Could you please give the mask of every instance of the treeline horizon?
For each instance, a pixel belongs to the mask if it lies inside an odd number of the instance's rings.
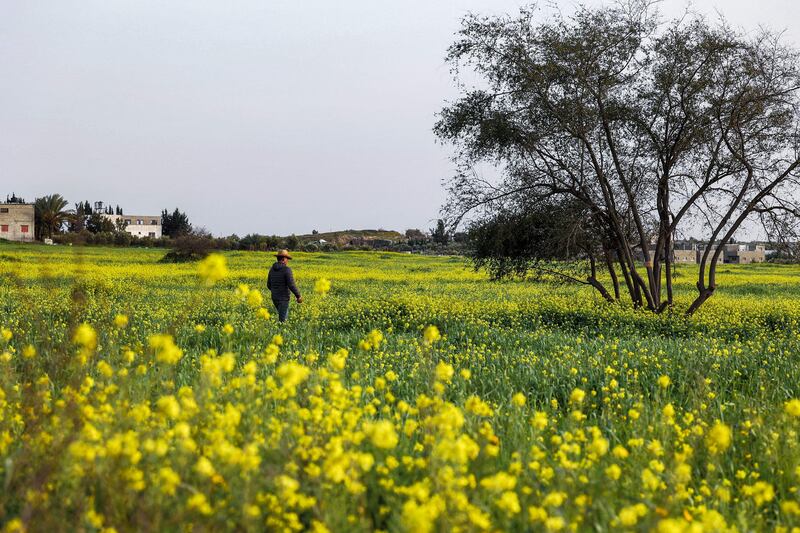
[[[124,216],[124,210],[117,204],[84,200],[73,204],[74,208],[69,207],[70,203],[60,194],[52,194],[36,198],[33,203],[35,215],[35,236],[37,241],[52,240],[54,244],[69,245],[128,246],[168,248],[187,245],[187,241],[203,241],[197,244],[206,249],[225,250],[269,251],[283,249],[315,251],[363,250],[411,251],[444,250],[453,251],[464,247],[467,240],[467,233],[449,233],[443,220],[437,220],[437,225],[426,232],[413,228],[402,233],[388,230],[343,230],[324,234],[370,233],[397,233],[398,239],[386,239],[360,235],[353,239],[361,242],[356,243],[324,242],[319,239],[320,232],[314,230],[309,234],[281,236],[274,234],[249,233],[242,237],[234,233],[227,236],[215,236],[205,228],[192,225],[188,215],[177,207],[172,210],[162,209],[160,216],[162,237],[138,236],[127,233],[125,219],[111,220],[106,215]],[[7,204],[26,204],[25,199],[13,193],[5,198]]]

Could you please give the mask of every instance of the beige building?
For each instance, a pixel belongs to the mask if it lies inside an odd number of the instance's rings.
[[[23,242],[31,242],[35,240],[35,212],[33,204],[6,203],[0,203],[0,239]]]
[[[696,259],[696,263],[699,264],[701,263],[704,252],[705,254],[706,244],[701,244],[697,246]],[[725,263],[725,254],[724,250],[717,256],[717,265]],[[713,247],[709,253],[708,262],[710,263],[714,253],[715,253],[715,249]]]
[[[746,264],[763,262],[767,259],[764,244],[752,243],[744,244],[726,244],[717,258],[717,264],[727,263]],[[672,258],[675,264],[699,264],[708,245],[707,242],[682,240],[673,242]],[[708,260],[710,261],[715,252],[716,245],[712,245]],[[641,261],[641,252],[637,251],[637,257]]]
[[[115,225],[124,224],[124,231],[136,237],[145,237],[158,238],[162,237],[162,232],[161,215],[111,215],[105,214],[104,217],[112,221]]]
[[[679,248],[677,247],[673,249],[673,263],[689,263],[693,264],[697,262],[697,257],[696,247],[693,246],[689,247],[685,247]]]
[[[729,244],[725,246],[725,263],[746,264],[764,262],[766,257],[764,245],[758,244]]]
[[[685,264],[699,264],[701,260],[707,244],[698,241],[678,240],[673,243],[673,262]],[[720,264],[724,262],[724,254],[721,253],[718,258],[717,263]]]

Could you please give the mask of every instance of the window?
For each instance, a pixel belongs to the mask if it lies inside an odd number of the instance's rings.
[[[130,223],[131,225],[131,219],[126,219],[125,218],[124,223],[129,225]]]
[[[154,237],[156,236],[155,233],[156,232],[149,232],[148,236],[150,237]]]
[[[4,225],[0,225],[0,232],[7,233],[9,230],[9,226],[6,224],[2,224]]]
[[[158,221],[156,220],[151,220],[151,225],[157,225],[158,223]]]
[[[7,208],[0,208],[0,213],[8,213],[9,211],[9,209]]]
[[[27,225],[21,225],[21,232],[24,233],[28,233],[29,229],[29,226]]]
[[[142,219],[137,219],[136,224],[138,225],[142,225],[143,223]]]

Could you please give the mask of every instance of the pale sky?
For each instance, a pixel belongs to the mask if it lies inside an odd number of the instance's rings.
[[[496,14],[516,12],[523,2],[503,0],[67,0],[0,0],[0,198],[14,191],[28,199],[59,192],[72,203],[83,200],[119,203],[128,213],[149,214],[177,206],[188,213],[192,222],[218,235],[255,233],[283,234],[342,229],[431,227],[445,196],[440,180],[453,174],[449,148],[437,144],[431,131],[437,110],[457,95],[444,56],[462,17],[468,11]],[[692,9],[713,16],[718,9],[735,25],[754,30],[759,24],[785,31],[789,42],[800,43],[800,0],[696,0]],[[684,0],[666,0],[660,11],[673,17],[688,5]],[[552,1],[568,12],[576,1]]]

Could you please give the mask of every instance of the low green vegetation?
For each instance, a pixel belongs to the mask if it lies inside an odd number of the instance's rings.
[[[800,267],[785,265],[726,265],[719,270],[720,290],[693,316],[668,312],[659,315],[603,301],[588,288],[514,281],[492,282],[461,258],[363,252],[294,254],[293,267],[306,303],[292,306],[288,324],[276,323],[264,284],[271,253],[229,252],[198,263],[164,264],[161,250],[6,245],[0,263],[0,480],[0,521],[7,529],[58,530],[69,524],[84,530],[369,530],[412,531],[577,530],[742,531],[800,527],[800,333]],[[676,302],[687,303],[695,296],[694,266],[677,266]]]

